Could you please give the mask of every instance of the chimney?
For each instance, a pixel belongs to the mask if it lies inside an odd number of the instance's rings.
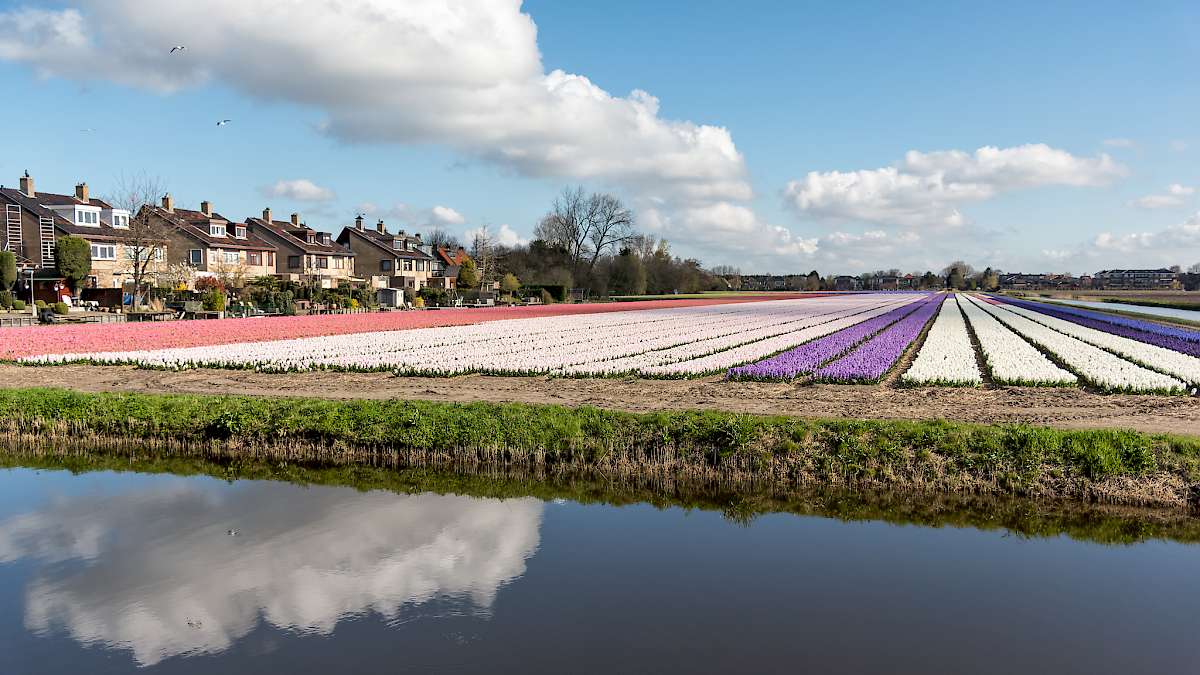
[[[363,223],[364,219],[362,215],[358,215],[355,219],[355,226],[357,230],[362,231],[363,229]]]
[[[269,224],[273,222],[271,209],[269,207],[263,209],[262,215],[262,219]]]
[[[382,219],[377,222],[377,231],[380,233],[386,233],[385,225]]]
[[[162,201],[162,208],[169,213],[174,213],[174,201],[172,196],[168,193],[163,196]]]
[[[208,201],[202,201],[200,205],[201,212],[208,217],[212,217],[213,212],[211,203]]]
[[[89,203],[89,188],[85,181],[75,185],[75,195],[77,200],[85,203]]]
[[[35,197],[34,185],[34,181],[27,171],[26,171],[19,181],[20,191],[29,197]]]
[[[294,226],[300,226],[300,215],[297,213],[292,213],[290,217],[291,223]]]

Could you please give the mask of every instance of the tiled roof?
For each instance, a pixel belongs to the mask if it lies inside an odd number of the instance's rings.
[[[176,208],[171,212],[156,206],[152,209],[156,215],[173,224],[183,233],[205,245],[212,248],[254,250],[275,251],[276,247],[257,237],[250,235],[243,239],[236,238],[230,234],[224,237],[212,236],[208,228],[210,221],[224,221],[228,227],[237,227],[240,223],[232,223],[216,212],[210,217],[201,212]]]
[[[107,209],[113,209],[111,205],[100,199],[92,197],[86,202],[78,199],[73,195],[64,195],[52,193],[36,192],[35,197],[42,205],[59,206],[69,205],[73,206],[80,205],[96,207]]]
[[[353,252],[331,239],[330,244],[322,244],[318,241],[311,243],[296,234],[298,232],[322,234],[304,225],[295,225],[288,221],[267,221],[261,218],[248,218],[246,223],[264,228],[307,253],[346,256],[354,256]]]
[[[45,193],[38,193],[32,198],[17,189],[9,188],[0,188],[0,194],[9,202],[20,205],[24,209],[40,217],[47,217],[52,218],[56,229],[66,234],[79,236],[90,239],[105,240],[119,240],[125,238],[126,234],[125,230],[114,228],[110,225],[102,222],[97,225],[90,226],[78,225],[44,206],[41,200]]]
[[[350,233],[357,235],[391,253],[394,257],[427,260],[433,260],[432,256],[418,249],[401,250],[393,248],[393,240],[398,239],[404,239],[414,242],[420,242],[418,238],[407,235],[401,235],[396,233],[380,232],[376,229],[365,229],[360,230],[352,226],[343,228],[343,235]]]

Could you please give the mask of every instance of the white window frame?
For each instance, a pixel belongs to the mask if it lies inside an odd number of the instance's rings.
[[[198,266],[203,263],[203,249],[189,249],[189,265]]]
[[[93,260],[108,261],[116,260],[116,247],[112,244],[91,244],[91,256]]]
[[[238,264],[240,261],[240,253],[235,250],[225,250],[224,253],[223,260],[225,264]]]
[[[216,237],[223,237],[227,236],[227,226],[214,223],[209,223],[209,235]]]

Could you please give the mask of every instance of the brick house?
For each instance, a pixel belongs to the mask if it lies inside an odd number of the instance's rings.
[[[409,235],[402,230],[391,234],[381,219],[373,229],[364,227],[363,218],[358,216],[353,227],[344,227],[336,241],[354,253],[354,276],[369,280],[373,288],[396,288],[418,290],[430,284],[430,280],[434,275],[434,258],[424,247],[419,234]]]
[[[469,257],[463,247],[459,246],[456,251],[451,252],[444,247],[438,247],[433,251],[434,255],[432,274],[429,280],[429,285],[450,290],[456,288],[458,274],[463,264]]]
[[[246,223],[250,234],[274,246],[277,252],[275,273],[282,279],[296,281],[311,281],[322,288],[336,288],[340,282],[349,281],[353,275],[355,254],[348,248],[334,241],[329,233],[316,231],[302,223],[299,214],[292,213],[289,221],[273,221],[271,210],[266,208],[261,218],[247,218]]]
[[[92,262],[91,271],[84,285],[95,288],[121,288],[133,279],[129,253],[124,243],[129,226],[130,213],[91,196],[86,182],[76,185],[74,195],[36,192],[32,176],[25,175],[20,180],[20,189],[0,188],[5,211],[5,246],[17,253],[18,265],[23,268],[50,269],[54,267],[54,243],[58,236],[73,235],[86,240],[90,245]],[[165,251],[159,250],[148,271],[157,272],[165,266]],[[20,242],[16,245],[18,230]]]
[[[167,225],[169,230],[168,261],[172,264],[188,264],[196,270],[198,276],[218,276],[237,286],[256,277],[275,274],[277,253],[275,246],[249,233],[245,223],[232,223],[225,217],[214,211],[210,202],[203,201],[199,211],[176,208],[172,196],[168,194],[162,198],[162,205],[149,207],[149,217]]]

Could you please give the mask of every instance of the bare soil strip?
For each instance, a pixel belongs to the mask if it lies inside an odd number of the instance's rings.
[[[480,401],[592,406],[634,412],[662,410],[707,409],[749,413],[851,419],[943,419],[981,423],[1023,423],[1062,428],[1122,428],[1148,432],[1200,436],[1200,398],[1175,396],[1098,394],[1075,388],[990,387],[976,388],[950,387],[900,388],[876,385],[806,385],[760,382],[727,382],[717,377],[695,380],[672,380],[467,376],[451,378],[394,377],[386,373],[321,372],[270,374],[248,371],[202,369],[179,371],[140,370],[132,367],[77,365],[34,367],[0,364],[0,388],[43,386],[88,391],[308,397],[338,399],[412,399],[459,402]]]

